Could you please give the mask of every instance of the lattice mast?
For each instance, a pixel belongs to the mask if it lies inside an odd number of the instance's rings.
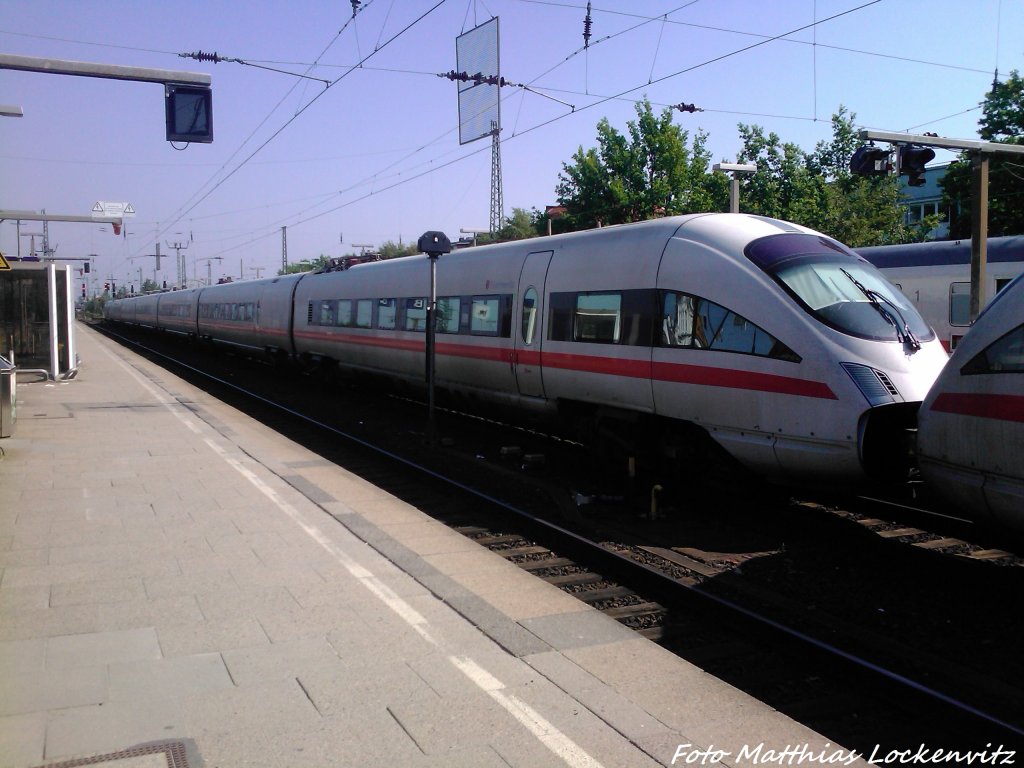
[[[489,227],[490,235],[494,235],[502,228],[504,217],[502,174],[500,148],[500,131],[497,121],[491,121],[492,151],[491,160],[490,222]]]
[[[287,226],[281,226],[282,246],[282,274],[286,274],[288,267],[287,240]]]

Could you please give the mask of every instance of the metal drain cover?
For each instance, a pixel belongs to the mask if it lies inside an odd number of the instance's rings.
[[[181,741],[172,741],[146,744],[113,753],[73,759],[56,763],[49,763],[39,768],[77,768],[81,766],[95,766],[99,768],[189,768],[185,743]]]

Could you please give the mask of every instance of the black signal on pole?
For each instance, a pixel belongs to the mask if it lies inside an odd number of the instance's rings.
[[[854,175],[863,176],[886,176],[891,168],[889,162],[889,152],[879,147],[871,145],[866,145],[858,148],[851,157],[850,164],[850,170]]]
[[[935,153],[932,148],[910,144],[898,147],[898,166],[900,175],[908,175],[908,186],[915,187],[925,185],[924,176],[926,163],[934,159]]]

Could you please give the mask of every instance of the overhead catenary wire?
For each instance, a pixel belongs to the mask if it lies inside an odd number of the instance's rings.
[[[169,230],[173,225],[206,199],[217,189],[233,176],[264,148],[276,138],[310,107],[355,69],[355,67],[340,76],[333,81],[318,94],[301,108],[253,151],[210,189],[186,209],[175,213],[173,220],[158,236]],[[363,60],[371,58],[403,35],[444,4],[447,0],[437,0],[436,3],[390,38],[383,44],[367,55]]]
[[[802,120],[815,119],[796,115],[774,114],[763,112],[753,112],[738,110],[719,110],[706,106],[707,111],[712,113],[716,112],[724,114],[730,114],[749,115],[779,119],[787,119]],[[628,99],[621,96],[601,96],[602,99],[607,100],[617,98],[623,101],[635,101],[635,99]],[[349,70],[352,66],[360,66],[367,70],[373,70],[373,67],[364,67],[361,63],[354,65],[343,65]],[[941,64],[934,62],[928,62],[920,61],[919,63],[937,66],[954,66]],[[342,65],[326,64],[318,62],[311,66],[327,67],[328,66],[340,66]],[[379,184],[371,194],[379,194],[381,190],[391,187],[381,187]],[[913,59],[909,59],[905,57],[887,56],[888,58],[910,61],[916,61]],[[657,17],[655,20],[661,21],[663,30],[666,25],[664,17]],[[793,43],[806,44],[801,41],[787,40],[780,40],[780,42],[788,42]],[[525,128],[522,132],[527,132],[536,129],[537,126]],[[973,70],[967,67],[953,67],[956,68],[971,71],[982,71],[980,70]],[[373,175],[379,182],[380,176],[380,171]],[[838,49],[841,50],[847,50],[857,53],[854,49]],[[434,73],[418,73],[426,76]],[[636,14],[621,14],[623,15],[636,16]],[[677,23],[673,20],[669,20],[668,23]],[[866,52],[859,52],[862,53],[868,53],[868,55],[877,55]],[[259,162],[259,160],[252,160],[248,162]],[[558,91],[551,89],[552,93]],[[743,34],[754,34],[752,33],[740,33]],[[886,56],[885,54],[876,54],[879,55]],[[591,46],[595,45],[592,41]],[[729,30],[734,32],[736,30]],[[771,38],[765,38],[770,40]]]
[[[664,81],[745,52],[807,29],[811,26],[828,22],[880,3],[882,0],[868,0],[870,1],[803,26],[759,41],[656,79],[654,83]],[[388,186],[376,189],[368,194],[340,204],[329,209],[297,221],[293,220],[287,225],[292,227],[307,223],[381,193],[448,167],[476,155],[490,147],[484,147],[396,182]],[[516,132],[502,141],[508,141],[533,132],[564,118],[626,95],[651,84],[647,83],[629,88],[614,95],[601,98],[596,101],[578,108],[572,112],[563,114],[536,124],[522,131]],[[270,236],[275,233],[271,231],[257,239]]]

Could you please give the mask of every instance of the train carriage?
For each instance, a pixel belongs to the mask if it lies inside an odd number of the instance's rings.
[[[627,430],[645,416],[699,426],[741,462],[770,479],[849,480],[903,466],[904,431],[913,425],[916,408],[947,357],[917,313],[865,260],[811,230],[753,216],[695,215],[478,248],[443,256],[438,263],[437,382],[444,388],[516,403],[519,407],[572,412],[577,419],[616,418]],[[297,352],[335,360],[341,365],[422,382],[429,265],[423,256],[312,277],[297,288],[293,322]],[[502,318],[487,334],[474,332],[477,317]],[[779,249],[748,250],[752,242],[785,244]],[[794,288],[781,277],[795,270]]]
[[[956,240],[861,248],[856,251],[869,260],[912,301],[925,320],[934,328],[947,351],[953,351],[970,327],[971,240]],[[990,237],[987,242],[987,266],[983,290],[989,301],[1024,270],[1024,236]]]
[[[963,339],[921,407],[917,446],[920,469],[936,496],[957,507],[972,510],[985,521],[1020,531],[1024,530],[1024,276],[1020,276],[996,296]]]
[[[190,290],[174,291],[158,294],[157,325],[159,329],[173,333],[194,337],[197,333],[198,307],[198,300],[201,289],[188,289]]]
[[[159,297],[159,294],[144,294],[136,297],[131,304],[135,323],[146,328],[153,329],[158,327],[157,313]]]
[[[347,270],[326,273],[301,283],[296,291],[293,322],[296,351],[301,355],[335,361],[349,368],[389,375],[418,383],[424,380],[427,309],[429,301],[429,265],[425,256],[417,256],[356,266]],[[513,393],[515,388],[510,367],[512,344],[510,336],[512,289],[517,270],[515,263],[489,255],[458,252],[445,256],[441,270],[447,277],[439,286],[436,343],[437,380],[443,386],[499,397]]]
[[[300,274],[261,280],[227,283],[202,289],[197,300],[197,332],[200,338],[231,345],[262,353],[292,355],[294,351],[291,340],[291,327],[290,322],[293,293],[296,285],[306,275]]]

